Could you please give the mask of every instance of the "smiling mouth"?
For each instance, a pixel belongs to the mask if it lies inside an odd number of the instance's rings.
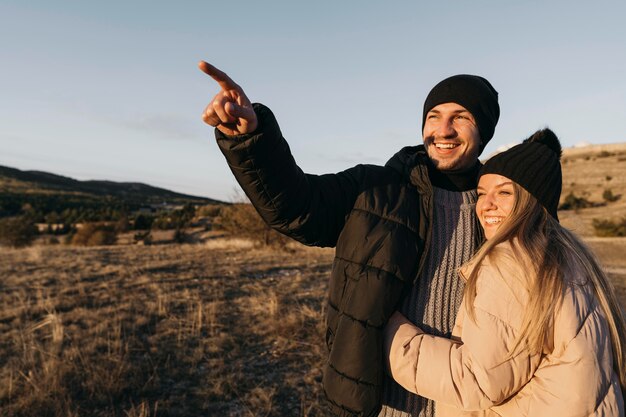
[[[453,149],[459,146],[460,146],[460,144],[452,143],[434,143],[434,146],[439,149]]]
[[[500,224],[503,220],[503,218],[499,217],[484,217],[483,219],[485,224],[489,225],[493,225]]]

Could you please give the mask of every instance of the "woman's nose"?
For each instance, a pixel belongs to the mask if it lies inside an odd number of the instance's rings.
[[[490,209],[492,209],[496,207],[496,203],[494,197],[489,194],[486,194],[483,198],[483,210]]]

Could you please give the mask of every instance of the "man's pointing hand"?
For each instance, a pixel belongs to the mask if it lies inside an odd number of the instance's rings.
[[[219,85],[222,89],[207,106],[202,116],[205,123],[215,127],[223,133],[230,136],[249,133],[253,132],[257,127],[257,118],[255,113],[249,100],[241,87],[234,82],[229,76],[217,68],[204,61],[200,61],[198,65],[201,70],[213,78]]]

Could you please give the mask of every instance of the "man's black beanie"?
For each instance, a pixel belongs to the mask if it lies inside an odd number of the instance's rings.
[[[495,128],[499,118],[500,112],[498,101],[498,93],[490,83],[485,78],[475,75],[461,74],[447,78],[435,85],[428,95],[425,101],[423,110],[422,131],[423,129],[427,114],[431,109],[440,104],[452,102],[461,105],[471,113],[476,121],[480,134],[482,143],[481,151],[493,136]]]
[[[513,181],[521,186],[532,195],[547,209],[548,213],[558,221],[557,210],[562,188],[562,173],[560,161],[562,150],[560,143],[556,135],[549,129],[543,129],[536,132],[522,143],[496,155],[486,161],[479,173],[479,177],[486,174],[496,174],[501,175]]]

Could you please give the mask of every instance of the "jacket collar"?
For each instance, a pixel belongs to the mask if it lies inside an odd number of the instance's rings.
[[[478,160],[476,164],[473,168],[466,172],[460,173],[445,173],[436,169],[428,156],[424,145],[404,147],[391,158],[385,165],[394,169],[401,175],[411,183],[417,187],[419,192],[432,192],[432,186],[452,191],[467,191],[476,188],[479,170],[482,165]]]
[[[396,153],[385,165],[392,168],[396,171],[406,180],[415,186],[420,193],[429,195],[432,194],[432,187],[428,172],[429,159],[423,145],[407,146]]]

